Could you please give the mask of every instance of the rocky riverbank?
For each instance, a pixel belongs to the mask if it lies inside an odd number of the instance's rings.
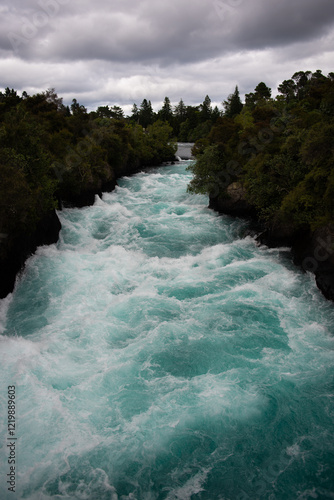
[[[17,275],[23,269],[26,259],[33,254],[38,246],[52,244],[58,241],[59,234],[61,227],[59,219],[54,210],[43,216],[36,226],[34,231],[10,238],[10,237],[3,238],[2,241],[0,256],[0,270],[1,274],[0,285],[0,298],[3,298],[13,291]]]
[[[34,230],[27,233],[18,235],[14,237],[7,236],[1,239],[0,256],[0,299],[5,297],[14,290],[17,275],[23,270],[27,258],[35,252],[38,246],[49,245],[58,242],[61,225],[55,209],[41,217]],[[98,183],[88,189],[76,193],[72,193],[64,199],[59,199],[59,210],[62,206],[69,207],[79,207],[89,206],[94,204],[96,195],[102,196],[102,192],[110,192],[114,190],[117,184],[117,178],[102,184]],[[128,176],[139,172],[143,167],[138,161],[123,170],[122,176],[127,175]]]
[[[210,198],[209,207],[220,213],[228,215],[249,218],[256,224],[257,232],[256,238],[259,243],[271,247],[287,246],[291,248],[292,256],[294,263],[306,272],[312,272],[315,276],[317,286],[328,300],[334,301],[334,224],[330,224],[317,229],[313,231],[307,228],[296,230],[292,226],[288,225],[278,224],[271,227],[267,227],[258,220],[255,208],[246,200],[246,192],[241,183],[236,182],[229,185],[226,191],[227,196],[221,197],[218,196]]]

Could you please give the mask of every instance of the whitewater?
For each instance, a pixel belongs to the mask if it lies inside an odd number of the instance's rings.
[[[333,388],[334,346],[334,306],[319,293],[312,275],[302,272],[292,264],[288,250],[259,247],[248,231],[248,222],[219,215],[207,208],[208,197],[186,193],[191,174],[186,169],[188,161],[122,178],[114,191],[97,198],[93,207],[69,208],[59,211],[62,227],[58,244],[40,247],[28,261],[12,295],[0,301],[0,412],[0,499],[167,500],[334,499],[334,392]],[[8,386],[16,386],[16,493],[8,491]]]

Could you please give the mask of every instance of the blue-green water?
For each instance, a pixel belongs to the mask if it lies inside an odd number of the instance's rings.
[[[244,237],[247,223],[219,216],[207,208],[207,197],[187,194],[186,187],[190,177],[183,163],[122,179],[117,190],[98,199],[93,207],[65,210],[59,214],[63,227],[59,244],[39,248],[28,264],[12,295],[0,302],[1,395],[1,416],[0,497],[5,499],[172,500],[320,499],[334,498],[334,400],[333,381],[334,307],[321,296],[311,275],[302,274],[289,262],[287,250],[258,248],[251,237]],[[17,461],[16,494],[7,491],[7,385],[16,385],[16,453]]]

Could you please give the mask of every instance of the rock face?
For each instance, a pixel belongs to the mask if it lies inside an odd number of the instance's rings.
[[[210,197],[209,207],[219,212],[227,215],[244,217],[255,216],[255,209],[250,205],[246,199],[246,192],[244,186],[239,182],[234,182],[227,187],[227,196],[220,196]]]
[[[2,245],[0,256],[0,299],[5,297],[14,290],[15,283],[17,274],[23,269],[26,259],[35,252],[38,246],[52,244],[58,241],[61,224],[57,215],[56,211],[52,211],[41,219],[37,225],[36,230],[27,236],[20,236],[10,239],[0,241]],[[103,191],[112,191],[117,184],[115,180],[103,184],[103,186],[98,187],[87,190],[77,195],[73,195],[64,201],[64,206],[73,207],[80,207],[94,205],[96,193],[101,196]]]
[[[258,241],[270,247],[287,246],[291,247],[294,263],[305,271],[314,273],[317,285],[325,297],[329,300],[334,301],[334,224],[329,224],[313,231],[313,232],[306,228],[302,228],[297,231],[288,226],[281,225],[265,231],[257,237]]]
[[[330,224],[315,231],[312,236],[312,254],[310,258],[307,262],[309,266],[313,267],[316,278],[317,285],[327,299],[334,301],[334,224]]]
[[[57,242],[61,225],[58,216],[54,210],[41,219],[38,224],[35,231],[27,236],[16,237],[11,241],[2,241],[3,246],[0,259],[0,270],[1,274],[0,281],[0,298],[3,298],[13,291],[17,273],[22,269],[27,258],[34,253],[38,246],[51,244]]]
[[[28,236],[20,236],[10,239],[1,239],[0,258],[0,300],[13,291],[17,274],[23,269],[26,259],[35,252],[38,246],[52,244],[58,241],[61,224],[57,215],[56,211],[52,211],[41,219],[37,225],[36,229]],[[59,204],[70,207],[82,207],[94,204],[96,194],[101,196],[103,192],[109,192],[113,190],[117,184],[116,178],[111,180],[91,187],[75,195],[71,194],[64,200],[59,200]],[[139,162],[135,162],[122,171],[122,176],[134,174],[141,170],[141,166]]]
[[[270,247],[276,247],[287,246],[291,248],[294,263],[305,271],[314,273],[318,287],[327,299],[334,301],[334,224],[327,225],[312,232],[308,227],[302,227],[297,230],[290,224],[277,223],[270,227],[270,228],[258,223],[255,207],[249,204],[246,199],[246,192],[241,183],[236,182],[229,185],[227,189],[227,196],[222,196],[210,197],[209,207],[223,214],[249,218],[257,224],[258,234],[256,238],[259,243],[264,244]]]
[[[246,200],[244,187],[238,181],[227,187],[227,197],[217,197],[210,198],[209,208],[228,215],[251,218],[257,224],[258,232],[257,241],[270,247],[289,246],[292,251],[294,263],[306,271],[314,273],[317,285],[327,299],[334,301],[334,224],[330,224],[311,232],[306,228],[302,228],[297,231],[290,225],[277,224],[270,228],[263,227],[256,219],[256,210]],[[9,243],[5,240],[0,243],[8,248],[2,250],[0,257],[0,299],[5,297],[13,291],[17,273],[22,269],[27,258],[34,253],[38,246],[52,244],[58,241],[61,225],[56,212],[52,211],[43,218],[37,226],[36,231],[27,237],[18,237]],[[75,199],[70,200],[70,205],[80,207],[93,204],[95,200],[95,195],[102,193],[95,191],[90,191]],[[103,191],[113,191],[117,182],[113,181],[109,184],[103,186]],[[128,171],[125,175],[130,175],[140,169],[135,168]]]
[[[112,180],[106,183],[91,188],[83,191],[79,194],[67,196],[66,199],[59,200],[62,205],[66,207],[75,207],[80,208],[93,205],[95,202],[95,196],[98,195],[101,197],[103,192],[109,192],[113,190],[117,184],[116,180]]]

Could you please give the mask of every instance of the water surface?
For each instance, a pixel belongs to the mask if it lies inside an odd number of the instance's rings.
[[[334,497],[333,386],[334,306],[322,297],[311,275],[303,274],[290,263],[287,250],[258,248],[251,237],[246,237],[246,222],[219,215],[207,208],[207,197],[187,194],[186,187],[191,177],[182,163],[123,178],[114,192],[105,195],[91,207],[61,211],[62,230],[58,244],[40,248],[30,260],[12,295],[0,302],[1,396],[1,498],[15,498],[6,488],[7,458],[7,385],[17,386],[17,499],[151,500],[156,499],[206,500],[265,499],[321,499]]]

